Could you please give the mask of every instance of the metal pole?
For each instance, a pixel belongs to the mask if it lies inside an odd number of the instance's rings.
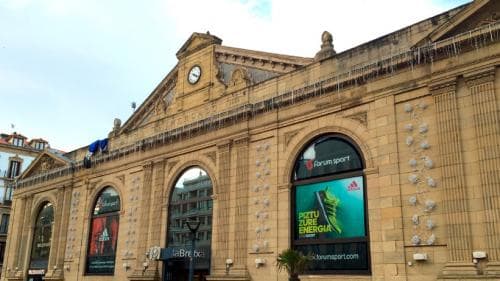
[[[189,281],[193,281],[194,273],[194,252],[195,248],[196,232],[192,232],[191,235],[192,236],[191,247],[189,269]]]
[[[200,225],[200,221],[198,220],[191,222],[194,223],[193,226],[189,220],[185,222],[191,233],[191,237],[192,241],[191,246],[191,252],[189,258],[189,281],[193,281],[194,269],[194,256],[195,246],[196,234],[198,229]]]

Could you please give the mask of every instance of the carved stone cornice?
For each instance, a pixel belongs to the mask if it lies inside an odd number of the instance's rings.
[[[154,164],[154,162],[152,161],[147,161],[147,162],[143,164],[143,169],[146,170],[152,169],[152,168]]]
[[[429,87],[431,95],[435,96],[438,95],[451,92],[455,92],[457,88],[457,81],[455,77],[450,79],[446,80],[437,81],[433,83],[430,84]]]
[[[248,145],[249,141],[249,136],[247,135],[245,135],[234,139],[233,142],[235,146],[237,146]]]
[[[492,67],[487,69],[482,69],[482,70],[470,73],[464,75],[468,87],[471,87],[479,85],[490,82],[494,82],[495,78],[495,69],[496,68]]]
[[[222,141],[218,143],[217,142],[217,146],[218,150],[223,151],[227,151],[231,148],[232,144],[232,140],[225,140],[223,141]]]

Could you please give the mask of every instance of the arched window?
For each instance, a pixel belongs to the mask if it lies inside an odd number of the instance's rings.
[[[91,219],[88,250],[86,269],[86,273],[91,274],[114,274],[117,240],[118,236],[119,222],[120,201],[119,194],[111,187],[107,187],[100,192],[94,206]]]
[[[292,225],[293,232],[292,247],[306,254],[312,254],[313,262],[310,268],[311,273],[323,274],[328,273],[340,273],[344,274],[353,273],[370,273],[367,217],[366,208],[366,196],[363,172],[363,159],[351,140],[344,136],[335,134],[322,136],[314,140],[303,149],[295,163],[293,176]]]
[[[54,220],[54,212],[53,205],[49,202],[45,202],[42,206],[38,214],[34,230],[33,242],[32,246],[30,262],[30,270],[46,270],[48,266],[48,262],[50,251],[52,232],[52,228]]]
[[[171,254],[164,268],[164,280],[171,281],[178,281],[187,280],[189,265],[185,257],[190,256],[193,252],[194,258],[194,272],[195,280],[205,280],[203,277],[209,274],[210,269],[212,226],[212,181],[205,171],[198,167],[191,167],[183,172],[176,182],[170,197],[167,242],[168,249]],[[189,227],[194,228],[199,222],[199,226],[196,232],[195,248],[192,252],[192,237]]]

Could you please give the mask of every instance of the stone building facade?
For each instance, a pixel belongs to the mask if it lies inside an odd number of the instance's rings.
[[[500,84],[500,1],[479,0],[462,6],[343,52],[335,53],[330,33],[323,33],[321,48],[314,58],[302,58],[227,47],[214,35],[194,33],[177,53],[178,63],[128,120],[122,126],[118,121],[109,136],[109,151],[95,153],[85,166],[82,160],[87,155],[87,148],[78,149],[51,163],[50,170],[41,168],[45,154],[36,159],[16,185],[10,229],[14,232],[7,244],[6,264],[1,280],[84,280],[158,280],[165,278],[166,256],[150,249],[155,246],[168,249],[169,222],[173,190],[181,174],[193,167],[203,169],[213,184],[213,210],[209,280],[287,280],[286,274],[276,271],[275,260],[281,251],[291,247],[314,254],[313,266],[301,280],[500,280],[499,132]],[[32,266],[36,247],[40,248],[35,257],[41,267]],[[44,229],[49,216],[50,232]]]

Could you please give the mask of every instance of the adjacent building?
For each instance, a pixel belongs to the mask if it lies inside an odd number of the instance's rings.
[[[5,248],[7,237],[14,184],[15,181],[20,175],[30,164],[44,149],[49,148],[48,142],[42,139],[32,139],[30,141],[24,136],[15,132],[11,134],[0,134],[0,268],[3,264]]]
[[[313,262],[301,279],[310,281],[329,280],[500,280],[500,129],[499,122],[500,96],[500,1],[477,0],[345,51],[336,53],[331,33],[323,32],[314,57],[306,58],[223,46],[221,39],[208,33],[194,33],[177,52],[178,63],[123,125],[118,120],[105,142],[72,151],[63,155],[45,152],[38,156],[16,182],[6,254],[1,280],[186,280],[189,257],[194,258],[196,279],[214,281],[287,280],[285,273],[277,271],[275,263],[278,254],[289,247],[313,255]],[[192,251],[187,226],[199,221],[197,246]]]

